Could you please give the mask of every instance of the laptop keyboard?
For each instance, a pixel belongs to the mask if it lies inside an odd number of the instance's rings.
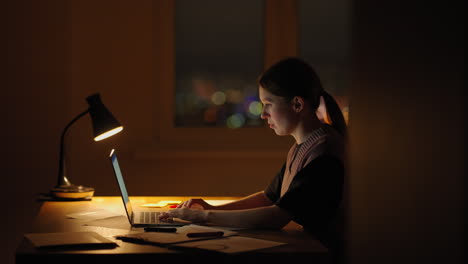
[[[140,212],[140,223],[156,224],[160,223],[159,216],[160,212]]]

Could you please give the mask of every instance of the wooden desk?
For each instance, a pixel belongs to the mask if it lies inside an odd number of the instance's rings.
[[[115,240],[120,246],[112,249],[69,251],[36,250],[27,239],[23,239],[16,252],[16,263],[98,263],[102,262],[115,263],[133,263],[139,261],[148,260],[152,263],[206,263],[291,263],[291,261],[304,261],[304,259],[309,263],[328,263],[329,255],[327,249],[313,237],[301,230],[300,226],[292,222],[280,231],[264,230],[241,230],[238,235],[287,243],[278,247],[232,255],[228,255],[180,252],[161,247],[148,245],[142,245]],[[92,201],[74,202],[44,202],[37,217],[33,221],[31,233],[65,232],[76,231],[93,231],[107,237],[121,234],[133,229],[123,217],[120,229],[82,225],[88,221],[66,218],[67,214],[90,211],[98,209],[104,209],[125,215],[125,211],[120,197],[94,197]],[[135,207],[145,203],[153,203],[163,200],[185,200],[190,197],[131,197],[132,205]],[[229,200],[235,199],[239,197],[201,197],[208,200]]]

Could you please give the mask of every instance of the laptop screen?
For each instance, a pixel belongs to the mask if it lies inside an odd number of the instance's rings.
[[[110,158],[114,172],[115,175],[120,189],[122,198],[124,203],[128,218],[129,218],[130,222],[132,222],[132,210],[131,205],[127,191],[124,181],[123,177],[118,161],[116,153],[114,149],[112,149],[110,154]]]

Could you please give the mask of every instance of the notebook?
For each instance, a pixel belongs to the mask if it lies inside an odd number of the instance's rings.
[[[173,226],[182,226],[191,223],[177,221],[169,222],[159,221],[159,215],[161,212],[150,211],[148,210],[134,211],[132,207],[126,187],[124,181],[123,175],[118,162],[116,151],[112,149],[109,156],[112,166],[121,194],[121,195],[130,225],[133,227],[150,227]]]
[[[93,232],[58,232],[56,233],[33,233],[25,234],[25,237],[32,242],[35,247],[41,249],[55,249],[60,250],[73,249],[78,250],[99,249],[103,249],[114,248],[118,246],[116,243],[104,237],[97,233]]]

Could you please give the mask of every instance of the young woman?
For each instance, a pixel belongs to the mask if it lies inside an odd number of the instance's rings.
[[[334,99],[323,89],[316,73],[307,63],[297,58],[287,58],[270,67],[259,79],[259,97],[263,105],[261,116],[275,132],[279,136],[292,136],[296,141],[289,151],[286,161],[281,170],[265,189],[234,202],[214,207],[201,199],[191,199],[162,215],[161,219],[179,218],[198,223],[208,223],[221,226],[280,229],[292,220],[298,223],[318,237],[326,246],[331,244],[330,225],[337,214],[342,198],[344,171],[344,140],[346,136],[346,126],[342,113]],[[322,98],[325,104],[326,113],[317,112]]]

